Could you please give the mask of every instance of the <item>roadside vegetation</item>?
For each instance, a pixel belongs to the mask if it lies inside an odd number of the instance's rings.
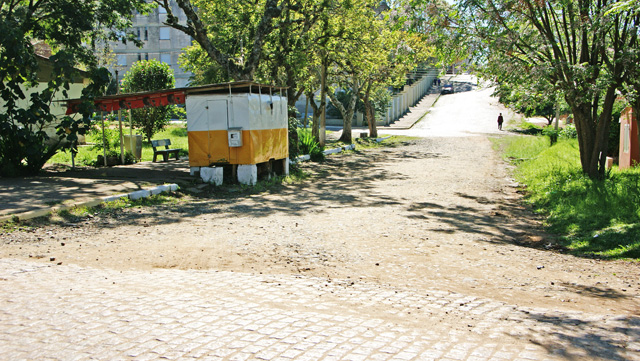
[[[102,129],[97,126],[87,134],[87,145],[79,147],[75,159],[76,166],[101,166],[102,164],[96,161],[103,153],[103,148]],[[170,125],[155,134],[153,139],[170,139],[173,147],[182,149],[180,156],[188,156],[188,145],[186,125],[178,124],[180,125]],[[120,153],[120,147],[119,132],[117,128],[117,122],[106,123],[105,132],[107,148],[107,155],[119,157]],[[64,152],[59,152],[48,161],[47,164],[59,164],[72,165],[71,152],[68,150]],[[152,161],[153,157],[153,150],[150,142],[142,141],[142,156],[141,161]],[[129,129],[122,129],[125,135],[129,135]]]
[[[588,177],[581,169],[580,154],[577,139],[561,136],[556,144],[551,147],[549,136],[518,136],[494,138],[494,143],[503,153],[504,158],[516,166],[515,179],[522,184],[526,199],[536,212],[546,217],[545,225],[548,230],[560,236],[562,245],[578,255],[610,259],[627,259],[640,260],[640,172],[640,168],[620,170],[615,166],[606,173],[606,179],[599,180]]]

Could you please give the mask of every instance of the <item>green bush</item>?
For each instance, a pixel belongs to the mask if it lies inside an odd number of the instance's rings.
[[[109,166],[113,165],[132,164],[136,161],[133,156],[130,152],[124,152],[124,164],[121,160],[119,151],[113,150],[109,150],[106,154]],[[104,166],[104,154],[98,154],[94,162],[89,162],[88,164],[93,166],[98,167]],[[115,159],[115,162],[113,164],[109,163],[111,159]]]
[[[577,131],[575,125],[571,124],[569,124],[565,126],[565,128],[560,131],[560,135],[562,138],[571,139],[576,139],[577,137]]]
[[[548,137],[549,137],[551,146],[552,145],[554,145],[557,141],[560,133],[560,129],[557,129],[553,126],[547,126],[542,129],[542,134]]]
[[[107,151],[119,149],[120,145],[120,134],[119,129],[112,127],[112,123],[116,120],[114,115],[109,114],[104,123],[104,137],[103,134],[102,122],[98,119],[94,120],[93,125],[87,134],[86,138],[87,142],[93,144],[93,149],[102,150],[106,146]]]
[[[324,150],[315,139],[309,129],[298,129],[299,145],[300,153],[310,155],[311,160],[316,161],[321,161],[325,159]]]
[[[297,117],[297,108],[289,106],[288,109],[288,131],[289,153],[289,159],[296,159],[300,152],[299,145],[299,141],[298,130],[301,124]]]

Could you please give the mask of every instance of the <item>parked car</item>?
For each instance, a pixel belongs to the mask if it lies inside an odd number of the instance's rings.
[[[443,85],[441,90],[441,94],[453,94],[454,92],[453,84],[446,84],[444,85]]]

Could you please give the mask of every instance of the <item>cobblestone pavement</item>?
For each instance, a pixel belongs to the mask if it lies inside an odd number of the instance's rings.
[[[0,359],[5,360],[146,360],[157,359],[252,360],[534,360],[575,359],[640,360],[640,317],[605,315],[524,308],[444,291],[417,293],[411,290],[348,279],[339,281],[299,276],[282,276],[209,271],[156,270],[150,271],[120,271],[61,265],[56,266],[11,259],[1,259],[0,267]]]

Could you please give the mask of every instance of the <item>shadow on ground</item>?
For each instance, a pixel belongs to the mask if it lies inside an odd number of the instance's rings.
[[[188,164],[186,160],[153,163],[145,162],[133,165],[104,168],[93,168],[62,171],[58,170],[41,172],[40,176],[15,178],[0,178],[0,214],[14,214],[43,208],[71,201],[80,201],[99,198],[105,196],[130,192],[166,183],[184,183],[194,181],[189,175]]]
[[[616,334],[632,336],[632,343],[640,342],[640,317],[621,317],[613,321],[615,325],[609,325],[599,322],[587,321],[567,316],[557,316],[534,313],[526,313],[526,317],[536,322],[536,327],[530,328],[528,332],[527,339],[545,348],[550,354],[570,360],[581,360],[585,358],[584,354],[577,355],[567,350],[578,349],[585,353],[589,359],[614,360],[628,360],[628,352],[633,353],[640,351],[627,348],[626,344],[615,337]],[[538,335],[545,342],[536,341]],[[540,326],[546,331],[540,331]]]

